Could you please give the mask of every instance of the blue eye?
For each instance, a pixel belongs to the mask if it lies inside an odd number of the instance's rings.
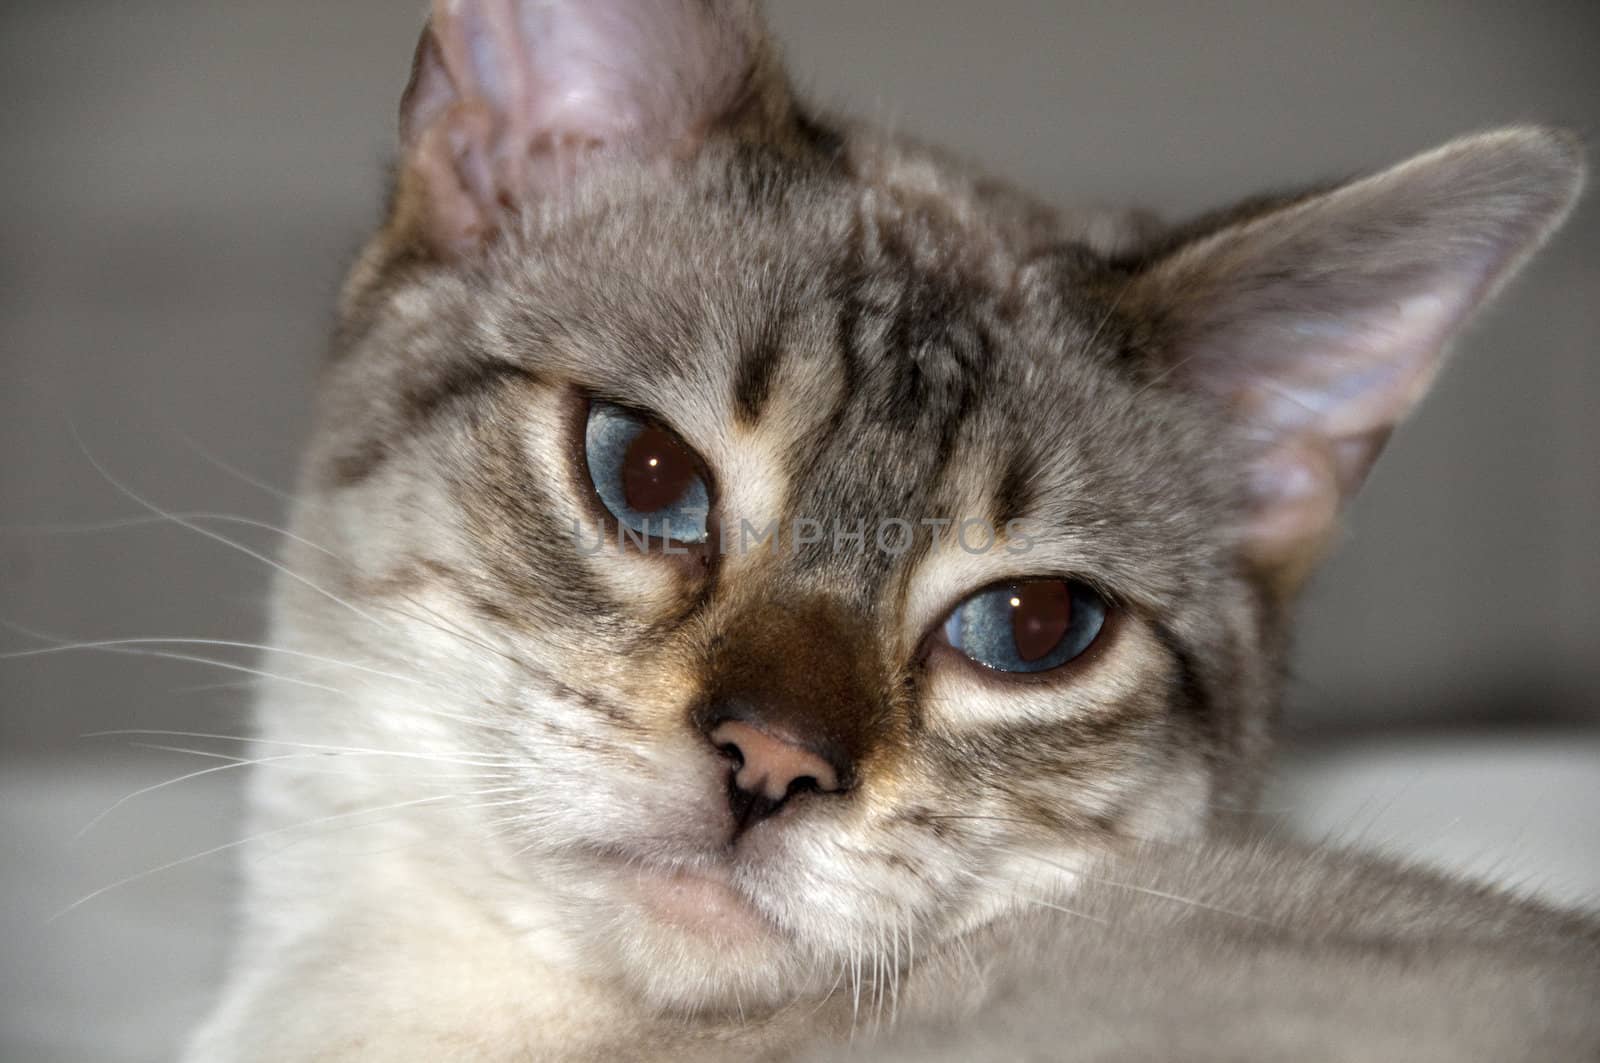
[[[585,431],[586,462],[593,486],[603,504],[624,528],[643,535],[692,544],[705,542],[708,536],[709,492],[699,459],[676,435],[645,417],[613,404],[597,401],[591,403]]]
[[[1037,580],[995,586],[974,595],[955,609],[942,630],[950,645],[978,664],[999,671],[1013,673],[1036,673],[1059,667],[1079,656],[1094,642],[1105,621],[1106,605],[1100,597],[1083,584],[1062,580]]]

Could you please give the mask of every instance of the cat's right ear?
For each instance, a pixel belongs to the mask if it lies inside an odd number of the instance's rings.
[[[788,87],[753,0],[435,0],[431,18],[421,37],[401,109],[401,165],[388,235],[445,258],[469,254],[489,241],[514,218],[556,194],[597,158],[623,156],[645,161],[686,157],[719,132],[781,140],[793,123]]]
[[[1270,203],[1255,202],[1179,235],[1144,261],[1122,294],[1121,305],[1143,320],[1161,379],[1204,396],[1224,414],[1250,453],[1240,473],[1244,508],[1238,529],[1241,555],[1275,593],[1286,597],[1296,590],[1334,532],[1339,511],[1359,486],[1389,435],[1427,389],[1451,341],[1492,294],[1558,226],[1577,198],[1585,173],[1582,150],[1567,134],[1539,128],[1512,128],[1463,138],[1376,174],[1325,191]]]

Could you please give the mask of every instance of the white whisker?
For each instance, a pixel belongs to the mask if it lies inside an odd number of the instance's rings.
[[[1035,854],[1019,850],[1019,854],[1082,878],[1086,881],[1123,889],[1212,912],[1266,925],[1273,925],[1270,921],[1257,916],[1220,907],[1194,899],[1152,888],[1093,875]]]
[[[330,751],[311,751],[252,760],[215,751],[154,743],[130,742],[129,747],[232,761],[239,765],[262,764],[271,761],[296,759],[330,761],[348,758],[389,757],[397,755],[388,752]],[[420,773],[409,771],[392,775],[364,772],[365,776],[371,778],[398,778],[406,780],[438,780],[465,781],[489,779],[509,779],[515,776],[508,770],[491,771]],[[309,772],[329,774],[351,774],[346,771],[312,768],[307,768]]]
[[[72,841],[78,841],[98,824],[123,806],[140,797],[179,783],[233,769],[266,763],[271,761],[306,756],[311,754],[291,753],[253,759],[243,758],[228,758],[231,762],[194,771],[137,789],[114,802],[92,818],[72,836]],[[154,746],[153,748],[162,749],[167,747]]]
[[[284,682],[340,696],[350,696],[349,692],[334,687],[287,675],[209,657],[133,647],[85,647],[108,653],[165,660],[202,665],[251,675],[259,678]],[[17,656],[38,655],[32,651],[25,651]],[[9,655],[0,655],[0,660],[7,659]]]
[[[112,487],[142,507],[206,538],[219,543],[254,559],[266,565],[384,630],[390,630],[389,626],[358,607],[266,555],[162,508],[146,499],[116,479],[92,454],[74,424],[68,424],[83,456]]]
[[[271,645],[231,640],[182,637],[138,637],[67,642],[52,646],[0,653],[0,661],[30,658],[80,650],[92,650],[154,645],[191,645],[243,649],[282,655],[340,667],[416,686],[427,687],[427,683],[415,677],[386,671],[357,663]]]
[[[1041,898],[1027,895],[1018,891],[1013,893],[1014,898],[1028,904],[1048,909],[1099,924],[1109,926],[1109,921],[1099,917],[1090,915]]]
[[[186,446],[205,462],[247,484],[284,501],[292,503],[298,501],[295,495],[247,472],[219,457],[188,434],[172,426],[169,430],[176,435]]]
[[[86,894],[49,917],[49,923],[56,920],[110,891],[143,879],[240,846],[293,831],[358,816],[397,810],[420,805],[496,792],[503,792],[515,787],[504,787],[465,794],[444,794],[330,815],[261,832],[198,852],[131,875]]]
[[[361,700],[355,691],[314,682],[308,679],[209,657],[145,648],[146,644],[193,644],[246,649],[280,654],[396,680],[422,689],[448,695],[448,690],[416,677],[397,674],[356,663],[263,644],[225,640],[163,638],[102,640],[90,642],[72,642],[1,620],[0,625],[56,645],[0,654],[0,661],[43,656],[77,650],[85,650],[193,663],[248,674],[259,679],[275,680],[329,693],[354,701]],[[455,713],[410,702],[390,702],[392,706],[406,711],[507,734],[514,734],[516,730],[468,713]]]
[[[892,958],[890,994],[891,998],[891,1006],[890,1023],[891,1027],[895,1024],[898,1014],[898,992],[901,975],[900,936],[900,912],[895,909],[891,928],[893,953]]]
[[[81,738],[118,737],[179,737],[305,749],[320,751],[397,757],[404,759],[430,760],[445,763],[474,764],[487,767],[515,763],[520,759],[509,755],[466,753],[427,753],[403,750],[387,750],[279,740],[260,737],[166,729],[127,728],[84,733]]]
[[[239,515],[208,511],[175,511],[169,514],[133,516],[93,522],[0,526],[0,534],[27,536],[95,534],[137,527],[174,525],[179,520],[195,522],[206,521],[251,527],[271,532],[338,560],[344,560],[340,556],[323,546],[272,523]]]

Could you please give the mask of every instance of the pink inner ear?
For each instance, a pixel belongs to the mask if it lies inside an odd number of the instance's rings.
[[[1339,474],[1332,454],[1318,437],[1305,436],[1279,443],[1256,457],[1248,472],[1248,493],[1253,503],[1244,533],[1252,557],[1256,562],[1278,563],[1292,558],[1304,544],[1315,543],[1334,525],[1340,506]]]
[[[1152,268],[1143,297],[1155,304],[1173,328],[1175,373],[1191,386],[1229,403],[1249,440],[1259,447],[1247,473],[1251,502],[1245,548],[1263,559],[1307,558],[1331,532],[1338,508],[1358,487],[1392,429],[1415,405],[1436,374],[1445,348],[1479,303],[1551,232],[1570,208],[1584,179],[1581,154],[1569,136],[1540,129],[1509,129],[1461,139],[1378,174],[1247,219],[1182,247]]]
[[[1228,334],[1228,351],[1217,341],[1203,345],[1185,371],[1235,407],[1248,435],[1263,446],[1248,472],[1253,509],[1248,534],[1252,553],[1263,559],[1284,557],[1320,540],[1332,529],[1341,506],[1359,487],[1395,425],[1409,412],[1432,381],[1450,331],[1467,311],[1466,291],[1441,280],[1449,296],[1431,292],[1370,307],[1351,308],[1339,322],[1309,329],[1293,319],[1261,318]]]
[[[1329,487],[1336,501],[1356,491],[1392,428],[1409,412],[1432,382],[1452,328],[1466,315],[1480,278],[1436,278],[1446,294],[1434,292],[1399,298],[1387,304],[1350,310],[1347,318],[1334,325],[1310,329],[1290,323],[1262,322],[1237,339],[1277,352],[1276,358],[1242,356],[1223,379],[1232,378],[1233,398],[1249,423],[1267,439],[1319,440],[1328,462],[1317,461],[1319,475],[1331,476]],[[1305,443],[1296,443],[1291,450],[1304,454]]]
[[[410,82],[402,99],[400,115],[400,139],[403,148],[409,150],[418,142],[425,130],[435,123],[456,98],[455,90],[445,69],[434,34],[425,30],[417,45]]]
[[[559,3],[517,3],[524,69],[529,72],[525,101],[528,127],[596,143],[637,138],[654,143],[668,142],[718,117],[730,106],[749,68],[749,42],[713,13],[710,5],[690,0],[568,0]]]
[[[703,137],[710,126],[737,105],[754,60],[755,26],[747,6],[736,2],[719,9],[698,0],[437,0],[402,110],[402,138],[415,169],[430,182],[430,199],[470,194],[472,206],[435,201],[429,213],[444,230],[434,235],[447,244],[460,241],[459,219],[476,213],[479,226],[527,199],[555,192],[596,148],[643,157],[672,154]],[[439,186],[440,175],[449,167],[460,171],[458,180]],[[449,151],[449,159],[420,160],[417,153]],[[490,119],[463,121],[463,106]]]

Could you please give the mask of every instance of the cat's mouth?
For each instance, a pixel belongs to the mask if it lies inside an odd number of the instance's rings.
[[[747,940],[774,935],[778,929],[751,900],[735,887],[731,875],[720,869],[685,869],[634,867],[624,873],[628,879],[626,887],[639,907],[654,921],[688,933],[710,936],[723,941]]]
[[[848,946],[833,940],[841,928],[812,911],[801,891],[768,868],[749,866],[730,854],[701,852],[681,857],[597,847],[587,849],[590,872],[576,876],[585,886],[576,911],[584,913],[577,930],[595,946],[594,955],[608,961],[596,970],[609,976],[620,974],[624,984],[647,1004],[674,1014],[754,1014],[750,1009],[776,1008],[801,996],[823,993],[837,982],[850,954]]]
[[[667,929],[730,945],[781,935],[783,931],[737,883],[733,867],[723,862],[666,863],[638,859],[630,854],[605,850],[596,854],[624,900],[648,920]]]

